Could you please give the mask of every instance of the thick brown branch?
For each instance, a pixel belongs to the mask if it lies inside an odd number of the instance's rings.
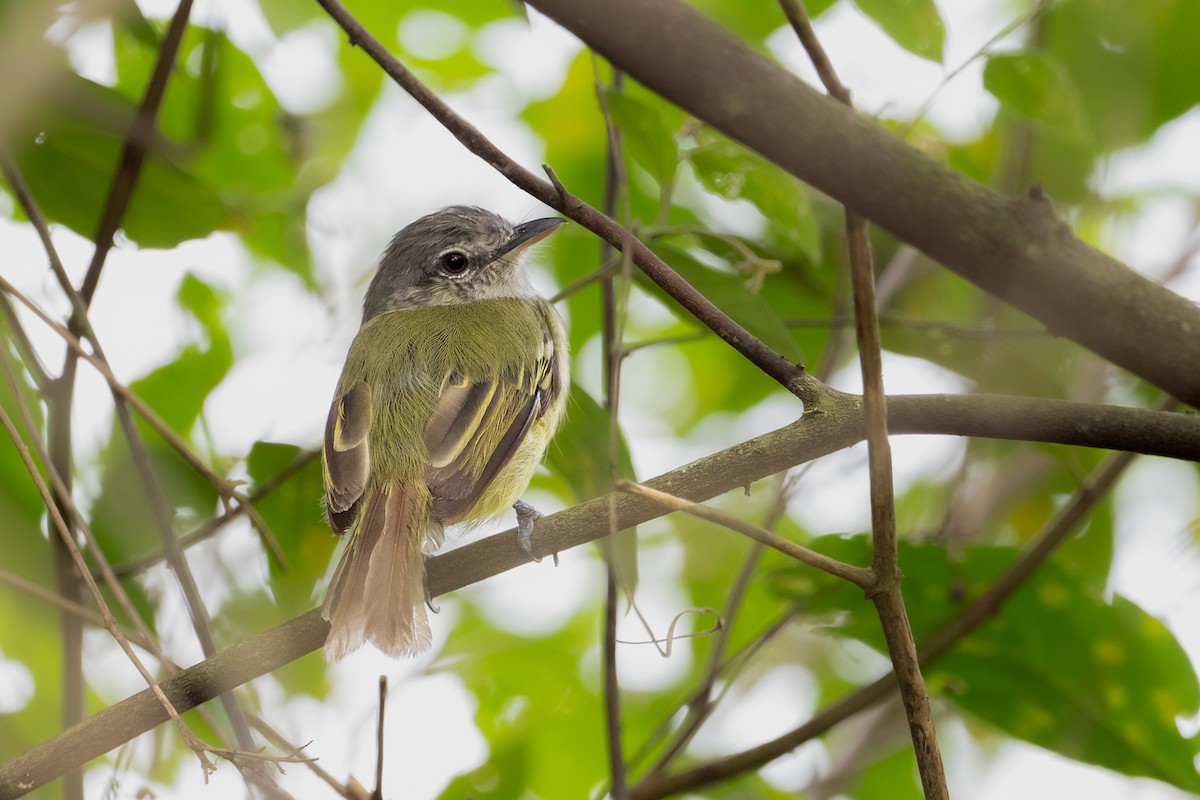
[[[992,192],[882,130],[875,122],[822,95],[772,61],[750,49],[727,30],[681,0],[607,0],[601,3],[572,0],[530,0],[530,5],[550,16],[633,78],[896,235],[975,284],[1043,322],[1052,331],[1076,341],[1191,404],[1200,404],[1200,370],[1180,368],[1180,364],[1200,364],[1200,308],[1076,239],[1038,190],[1016,200]]]

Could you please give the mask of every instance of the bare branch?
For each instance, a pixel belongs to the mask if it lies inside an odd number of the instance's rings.
[[[1052,517],[1025,550],[993,584],[920,646],[919,655],[922,664],[931,665],[948,653],[961,639],[1000,611],[1003,605],[1071,535],[1111,488],[1133,458],[1130,453],[1117,453],[1109,456],[1081,486],[1069,502]],[[716,759],[672,775],[650,775],[632,791],[633,800],[657,800],[727,779],[754,770],[823,734],[842,721],[893,695],[896,679],[891,672],[845,696],[803,724],[782,736],[742,752]]]
[[[548,183],[515,162],[421,82],[376,39],[336,0],[316,0],[348,35],[350,43],[362,48],[394,81],[420,104],[471,152],[478,156],[527,193],[564,214],[620,250],[629,249],[632,260],[653,281],[683,307],[754,364],[790,391],[805,400],[816,390],[815,383],[802,369],[772,350],[697,291],[625,228],[569,192],[550,172],[553,183]]]
[[[877,316],[873,257],[869,241],[867,220],[847,206],[844,213],[855,315],[855,326],[864,391],[863,403],[867,434],[872,540],[871,584],[866,593],[877,609],[907,717],[925,797],[929,800],[948,800],[949,793],[929,700],[901,590],[902,575],[898,562],[892,463],[882,369],[882,350]],[[782,7],[831,97],[852,109],[850,92],[840,81],[812,26],[800,0],[780,0]]]
[[[1019,198],[1004,197],[967,178],[887,132],[874,121],[818,93],[776,63],[753,50],[692,5],[678,0],[610,0],[600,3],[571,0],[530,0],[530,5],[554,19],[634,79],[882,227],[970,281],[1042,322],[1051,332],[1068,337],[1191,404],[1200,404],[1200,370],[1178,368],[1180,364],[1200,364],[1200,311],[1195,304],[1076,239],[1057,216],[1047,197],[1036,189]]]
[[[622,491],[648,498],[669,509],[686,513],[741,533],[761,544],[772,548],[805,564],[852,583],[864,589],[873,588],[873,578],[871,570],[846,564],[783,538],[766,529],[715,509],[687,501],[666,493],[629,481],[619,481],[617,487]]]
[[[901,396],[889,399],[892,432],[967,435],[1127,449],[1200,461],[1200,418],[1193,415],[1014,397],[980,395],[971,397]],[[709,456],[644,483],[647,487],[688,500],[701,501],[852,445],[862,439],[863,423],[857,397],[833,394],[820,413],[810,413],[790,425]],[[162,684],[175,708],[189,709],[235,687],[278,668],[322,646],[329,628],[317,608],[221,652]],[[17,786],[38,786],[152,728],[167,718],[152,696],[141,692],[99,713],[71,731],[65,732],[0,766],[0,800],[17,795]],[[531,562],[512,529],[429,559],[429,581],[431,596],[439,596]],[[534,531],[533,554],[541,558],[609,535],[609,498],[605,496],[541,519]],[[615,502],[619,530],[662,516],[665,509],[652,500],[622,494]],[[894,690],[895,680],[890,674],[881,679],[879,695],[849,697],[828,712],[847,716]]]

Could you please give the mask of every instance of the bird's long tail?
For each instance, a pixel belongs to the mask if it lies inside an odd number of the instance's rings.
[[[322,609],[322,615],[331,625],[325,648],[326,660],[337,661],[369,640],[382,651],[392,656],[413,656],[431,647],[432,638],[425,607],[424,557],[423,548],[429,517],[429,497],[414,487],[392,482],[365,498],[363,514],[334,573]]]

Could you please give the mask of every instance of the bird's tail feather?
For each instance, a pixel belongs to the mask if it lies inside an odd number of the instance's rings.
[[[322,609],[322,615],[331,625],[325,648],[326,660],[337,661],[369,640],[382,651],[392,656],[411,656],[427,650],[433,643],[425,607],[425,589],[423,543],[427,533],[429,500],[413,487],[393,482],[386,485],[366,499],[364,512],[333,575]]]

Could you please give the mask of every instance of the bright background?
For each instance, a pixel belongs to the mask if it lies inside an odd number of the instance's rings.
[[[374,103],[335,178],[313,193],[306,212],[316,291],[288,271],[265,268],[233,234],[220,232],[169,250],[143,249],[120,239],[104,271],[91,317],[117,376],[128,382],[168,361],[205,334],[174,302],[185,273],[196,275],[229,299],[225,316],[237,360],[204,405],[204,439],[215,453],[244,454],[259,440],[315,446],[375,259],[394,231],[418,215],[452,202],[477,203],[519,221],[548,212],[467,152],[399,90],[388,84]],[[591,547],[563,553],[560,566],[531,564],[442,600],[433,654],[399,663],[367,649],[330,668],[326,698],[297,698],[270,676],[254,682],[257,703],[271,722],[340,779],[351,773],[369,784],[375,761],[376,678],[389,675],[386,788],[397,798],[437,797],[454,776],[484,764],[490,750],[474,719],[478,702],[454,671],[437,666],[467,602],[495,626],[521,634],[548,635],[595,606],[603,593],[603,566]],[[1017,14],[1009,1],[946,2],[938,6],[947,31],[944,67],[903,50],[854,6],[843,0],[816,19],[816,30],[862,111],[908,120],[937,92],[925,115],[927,125],[949,142],[971,142],[992,127],[999,103],[983,87],[983,61],[975,61],[939,90],[948,70],[968,60]],[[475,30],[441,11],[421,10],[405,14],[396,33],[405,52],[430,61],[466,48],[490,73],[444,93],[449,103],[519,162],[533,168],[549,157],[541,135],[518,115],[528,104],[555,97],[581,47],[572,36],[530,8],[528,21],[504,18]],[[1200,563],[1197,557],[1197,472],[1192,465],[1142,458],[1121,482],[1115,499],[1115,564],[1107,586],[1163,620],[1196,664],[1200,659]],[[1107,157],[1089,181],[1097,197],[1143,196],[1136,209],[1113,219],[1092,239],[1149,276],[1162,276],[1194,237],[1200,182],[1200,110],[1192,109],[1148,140]],[[1176,798],[1190,796],[1156,781],[1126,778],[1006,737],[943,707],[940,735],[953,793],[964,798]],[[638,476],[650,477],[796,418],[792,398],[773,395],[744,412],[708,417],[684,438],[664,418],[697,388],[668,381],[687,367],[669,347],[627,362],[620,417]],[[225,30],[233,43],[252,56],[284,109],[301,115],[323,109],[341,93],[340,34],[327,19],[311,21],[278,36],[253,2],[200,1],[191,20]],[[694,744],[693,753],[716,755],[785,732],[825,702],[811,673],[796,664],[776,666],[729,699]],[[864,449],[858,448],[823,459],[806,472],[788,511],[810,535],[864,530],[869,524]],[[249,527],[240,523],[189,553],[210,609],[218,619],[234,595],[270,580],[266,559]],[[678,587],[686,543],[661,521],[642,527],[640,608],[662,634],[669,619],[692,602]],[[30,226],[7,218],[0,221],[4,274],[43,308],[64,319],[67,308]],[[80,372],[75,427],[83,496],[98,489],[96,469],[113,423],[109,391],[86,366]],[[960,439],[895,438],[896,494],[957,475],[966,447]],[[622,683],[648,693],[675,685],[698,658],[691,642],[681,640],[668,660],[643,645],[620,647]],[[103,84],[117,80],[110,23],[75,25],[69,15],[55,29],[78,73]],[[202,658],[170,576],[161,566],[146,577],[165,649],[183,664]],[[885,383],[892,392],[965,392],[975,387],[969,378],[924,359],[885,353]],[[87,674],[97,695],[110,701],[143,688],[140,679],[100,630],[87,632]],[[157,797],[223,796],[240,791],[237,771],[224,765],[205,787],[193,760],[185,756],[171,775],[150,783]],[[826,742],[812,742],[763,770],[775,787],[797,792],[837,762]],[[118,755],[122,768],[100,765],[88,771],[88,796],[100,796],[115,778],[118,796],[132,796],[157,747],[151,736]],[[12,637],[0,639],[0,711],[17,712],[32,700],[34,679]],[[691,197],[729,230],[756,235],[763,220],[748,203]],[[810,82],[816,79],[790,29],[782,26],[765,40],[770,53]],[[53,239],[77,283],[91,254],[90,240],[56,224]],[[574,354],[575,381],[594,397],[601,397],[599,341],[594,338]],[[867,681],[885,662],[864,646],[850,641],[840,656],[848,676]],[[299,798],[333,796],[303,765],[288,765],[280,783]],[[55,335],[24,313],[27,327],[50,366],[60,364],[62,347]],[[633,299],[638,328],[646,332],[673,319],[660,305],[639,295]],[[1170,285],[1185,297],[1200,298],[1200,263],[1193,257]],[[565,229],[543,247],[553,253],[575,239],[574,253],[595,248],[584,231]],[[830,379],[837,389],[858,390],[857,363],[849,360]],[[588,681],[597,682],[598,649],[570,655]],[[562,275],[536,265],[534,282],[550,295],[562,286]],[[171,2],[138,0],[147,18],[164,19],[175,9]],[[567,504],[544,486],[530,496],[546,512]],[[622,621],[622,639],[641,641],[647,637],[631,616]],[[457,537],[464,542],[509,526],[508,518]],[[592,261],[572,268],[575,279],[595,268]],[[1185,735],[1200,729],[1193,718],[1180,720]],[[821,635],[802,626],[793,641]],[[863,723],[838,735],[863,735]],[[999,43],[1016,46],[1020,32]],[[12,202],[0,194],[6,217]]]

